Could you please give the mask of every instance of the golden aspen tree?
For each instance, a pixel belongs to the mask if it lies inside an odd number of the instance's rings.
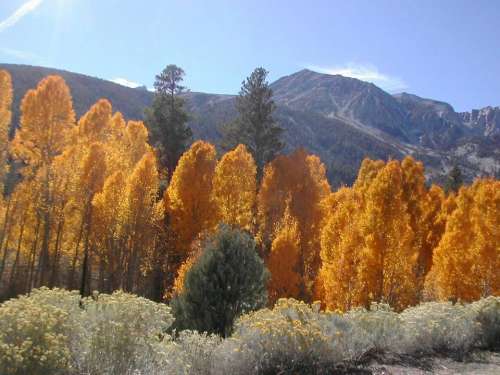
[[[128,147],[126,133],[126,122],[123,116],[119,111],[113,114],[109,123],[109,136],[107,144],[109,150],[108,155],[108,170],[110,175],[118,171],[122,171],[124,173],[130,173],[134,166],[131,161],[129,155],[130,148]]]
[[[318,157],[306,153],[302,148],[287,156],[281,155],[266,166],[264,170],[264,175],[257,199],[259,230],[258,236],[265,249],[264,257],[268,254],[275,232],[275,223],[279,222],[283,216],[288,200],[289,202],[291,215],[296,218],[300,230],[301,246],[299,272],[304,278],[306,293],[310,295],[320,262],[319,253],[319,236],[323,213],[321,202],[330,192],[330,187],[326,178],[325,168]]]
[[[125,192],[127,204],[128,216],[127,220],[128,248],[126,267],[126,272],[125,289],[129,291],[135,291],[138,285],[139,267],[146,270],[150,268],[147,260],[151,259],[155,246],[156,235],[155,231],[157,224],[163,217],[163,205],[156,205],[157,196],[159,185],[159,177],[157,169],[157,161],[153,152],[147,152],[136,165],[132,173],[128,178]]]
[[[328,213],[321,235],[321,258],[322,262],[321,269],[318,275],[319,281],[322,287],[322,300],[324,307],[330,310],[339,310],[346,311],[360,304],[360,297],[362,293],[358,272],[363,242],[359,221],[362,195],[354,189],[345,187],[332,194],[330,201],[332,208]]]
[[[12,225],[9,229],[13,238],[12,247],[15,251],[14,258],[11,258],[10,270],[10,274],[7,285],[11,296],[28,291],[26,281],[28,277],[29,267],[30,248],[33,230],[31,230],[35,227],[37,198],[39,190],[33,180],[23,180],[18,183],[11,195],[12,213]]]
[[[36,88],[28,91],[22,101],[20,126],[11,144],[11,152],[16,159],[26,164],[25,173],[42,174],[40,214],[43,218],[42,240],[39,261],[39,277],[36,284],[44,285],[47,281],[47,274],[49,263],[49,245],[51,238],[51,218],[50,214],[51,200],[51,189],[50,184],[52,172],[52,163],[55,157],[60,154],[68,143],[69,136],[75,122],[75,116],[72,105],[72,101],[69,89],[63,79],[58,76],[49,76],[41,81]]]
[[[292,298],[299,299],[303,287],[302,282],[302,278],[299,273],[300,261],[300,235],[297,221],[290,213],[288,205],[283,217],[276,229],[269,256],[266,263],[271,274],[271,278],[268,285],[269,301],[271,305],[280,298]]]
[[[353,186],[356,189],[361,191],[367,189],[371,184],[376,177],[379,171],[385,166],[385,162],[381,160],[372,160],[368,158],[365,158],[362,163],[358,172],[358,175],[355,182]]]
[[[475,202],[472,214],[473,224],[474,222],[475,244],[473,251],[476,260],[473,271],[476,276],[477,280],[476,286],[479,286],[481,297],[492,295],[500,296],[500,191],[500,181],[489,178],[476,181],[473,186]]]
[[[472,301],[491,294],[498,295],[500,287],[500,279],[498,273],[500,265],[500,249],[498,245],[500,241],[500,181],[486,180],[477,180],[471,187],[463,187],[459,190],[456,200],[456,208],[448,218],[445,231],[441,240],[434,253],[433,265],[429,277],[432,281],[436,296],[439,300]]]
[[[425,182],[424,167],[422,163],[415,161],[412,157],[408,156],[401,162],[401,166],[403,173],[403,198],[406,204],[408,213],[410,218],[410,225],[414,233],[412,246],[418,255],[415,271],[417,278],[417,283],[414,288],[415,292],[415,303],[421,300],[424,288],[425,276],[429,271],[431,266],[433,249],[437,244],[436,237],[439,236],[439,226],[437,221],[440,213],[442,201],[444,194],[440,191],[438,187],[434,186],[432,191],[427,189]]]
[[[445,222],[441,218],[445,196],[443,189],[438,186],[433,184],[429,189],[422,203],[422,209],[421,224],[423,228],[422,233],[423,231],[424,236],[422,240],[422,245],[419,257],[419,264],[423,271],[422,275],[425,276],[429,272],[432,265],[432,258],[434,249],[436,248],[444,232],[445,226]]]
[[[424,282],[424,287],[422,299],[427,301],[438,299],[438,292],[437,267],[434,267],[436,257],[435,252],[445,232],[447,222],[457,207],[456,198],[456,193],[452,191],[446,195],[442,188],[433,185],[429,191],[430,195],[434,192],[434,194],[438,193],[441,197],[440,209],[436,216],[434,221],[433,232],[430,233],[431,237],[429,239],[433,245],[432,258],[430,264],[429,272],[426,274]]]
[[[252,225],[256,200],[256,166],[252,156],[247,150],[244,145],[238,145],[235,149],[225,154],[218,163],[215,169],[215,173],[213,179],[213,200],[218,212],[218,221],[237,226],[243,229],[252,230]]]
[[[65,257],[71,256],[68,251],[71,246],[72,235],[76,228],[72,215],[75,211],[75,207],[80,205],[81,197],[78,193],[80,186],[79,173],[81,164],[80,155],[78,151],[78,146],[67,146],[62,154],[54,158],[52,166],[51,188],[52,192],[51,207],[51,215],[54,233],[54,237],[50,244],[52,257],[49,285],[51,287],[58,285],[61,280],[60,270],[60,266]]]
[[[83,252],[82,274],[80,288],[80,294],[83,295],[87,293],[87,288],[89,287],[87,278],[90,279],[91,265],[91,236],[92,230],[93,208],[92,204],[95,194],[101,191],[104,183],[106,168],[105,149],[101,142],[94,142],[89,148],[87,155],[82,161],[80,180],[80,184],[83,194],[83,226],[84,230],[83,235]]]
[[[110,138],[114,145],[119,145],[124,147],[126,135],[126,122],[123,116],[120,112],[117,112],[112,115],[110,122]]]
[[[141,121],[128,121],[125,131],[125,145],[127,152],[126,154],[129,162],[129,165],[132,166],[139,162],[144,155],[152,150],[151,146],[148,143],[148,131],[143,122]]]
[[[359,268],[360,279],[362,284],[363,295],[361,300],[366,306],[372,301],[385,302],[398,309],[403,308],[414,302],[414,290],[416,279],[414,268],[416,264],[418,254],[413,247],[413,234],[407,209],[403,196],[403,174],[398,161],[390,161],[379,172],[366,190],[364,211],[360,220],[364,242]]]
[[[212,198],[212,184],[216,163],[216,152],[214,146],[202,141],[197,141],[182,155],[174,172],[169,186],[164,195],[165,205],[175,237],[175,247],[184,259],[193,240],[202,232],[213,229],[216,224],[216,210]]]
[[[119,289],[122,285],[125,256],[125,252],[124,227],[126,223],[126,204],[125,200],[126,180],[124,173],[120,170],[111,175],[105,180],[102,191],[95,195],[92,202],[94,213],[94,239],[100,260],[102,260],[106,266],[106,272],[109,282],[104,287],[109,292]]]
[[[422,163],[414,160],[411,156],[408,156],[399,164],[402,171],[402,198],[406,204],[407,211],[410,219],[410,225],[414,233],[413,240],[413,245],[418,252],[419,256],[419,273],[425,274],[424,266],[420,264],[425,240],[426,234],[426,230],[423,226],[422,220],[424,213],[423,205],[426,199],[427,191],[425,184],[424,168]]]
[[[105,99],[100,99],[81,117],[78,123],[77,134],[77,141],[89,145],[96,142],[105,143],[110,135],[110,123],[112,116],[112,107],[110,102]]]
[[[4,190],[5,176],[8,170],[7,158],[9,139],[9,132],[12,114],[11,112],[12,98],[13,93],[12,90],[12,83],[10,75],[6,70],[0,70],[0,194],[3,194]],[[3,197],[0,197],[1,201]]]

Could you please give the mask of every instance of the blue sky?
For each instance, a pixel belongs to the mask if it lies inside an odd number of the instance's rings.
[[[270,81],[307,67],[324,72],[339,73],[371,81],[391,92],[407,91],[422,96],[447,101],[459,111],[500,104],[500,1],[492,0],[460,1],[431,0],[365,1],[230,0],[1,0],[0,5],[0,62],[50,66],[108,79],[120,79],[152,86],[154,75],[168,63],[175,63],[186,70],[186,85],[194,91],[222,93],[237,93],[242,80],[257,66],[263,66],[270,71]]]

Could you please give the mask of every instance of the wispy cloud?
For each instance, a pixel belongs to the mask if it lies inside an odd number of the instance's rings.
[[[136,88],[143,85],[136,82],[131,81],[124,78],[115,78],[110,81],[121,85],[124,86],[132,88]]]
[[[382,73],[378,69],[378,68],[370,64],[357,64],[352,63],[341,66],[325,67],[312,65],[307,67],[310,69],[319,72],[334,75],[338,74],[346,77],[350,77],[373,83],[381,88],[390,92],[401,91],[408,88],[408,86],[401,78]]]
[[[40,6],[43,0],[29,0],[22,5],[16,10],[8,17],[0,22],[0,32],[1,32],[11,27],[21,20],[25,16],[33,11]]]

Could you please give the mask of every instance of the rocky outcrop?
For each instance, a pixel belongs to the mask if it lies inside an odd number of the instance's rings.
[[[464,112],[459,114],[461,118],[465,125],[473,129],[479,130],[485,137],[500,137],[500,107],[493,107],[489,106],[481,109],[475,109],[470,112]]]
[[[432,148],[443,148],[448,149],[456,145],[457,140],[471,133],[470,129],[464,126],[461,118],[454,110],[452,106],[447,103],[419,97],[408,93],[393,95],[406,112],[407,120],[410,124],[411,128],[410,132],[413,136],[413,140],[422,146]]]

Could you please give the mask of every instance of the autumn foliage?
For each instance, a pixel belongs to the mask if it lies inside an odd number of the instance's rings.
[[[357,306],[370,307],[372,302],[385,302],[400,310],[426,299],[468,301],[500,293],[500,181],[489,178],[480,179],[456,192],[445,193],[438,185],[427,186],[423,164],[408,156],[402,161],[364,160],[352,188],[345,186],[333,192],[326,178],[326,169],[319,158],[302,149],[278,156],[264,167],[262,178],[258,183],[256,162],[245,146],[241,145],[219,156],[214,145],[201,140],[194,142],[181,157],[173,171],[160,170],[157,158],[158,151],[149,144],[149,131],[141,121],[128,121],[105,99],[100,99],[78,120],[75,115],[70,90],[61,77],[49,75],[25,95],[20,108],[21,117],[12,139],[8,137],[11,124],[12,83],[8,72],[0,71],[0,200],[0,295],[4,298],[42,286],[56,286],[79,290],[85,295],[96,289],[107,292],[121,289],[157,299],[183,293],[185,277],[201,256],[199,244],[212,235],[221,221],[234,229],[241,229],[255,239],[258,253],[271,273],[267,287],[270,305],[282,297],[291,297],[311,302],[318,298],[325,309],[346,311]],[[18,179],[3,192],[10,159]]]

